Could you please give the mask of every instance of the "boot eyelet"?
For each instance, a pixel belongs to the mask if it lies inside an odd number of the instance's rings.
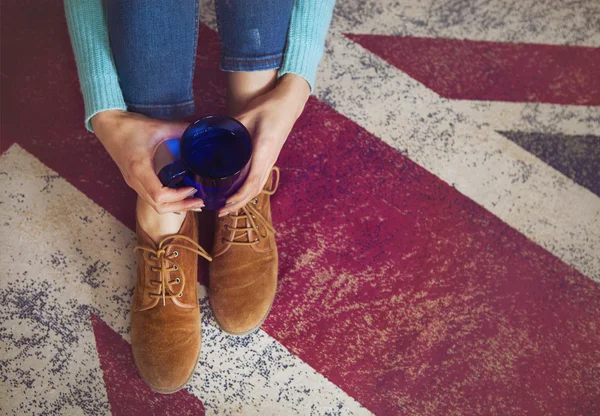
[[[179,298],[183,297],[183,292],[178,295],[178,297],[181,297]]]
[[[176,284],[179,284],[181,282],[180,278],[176,278],[175,281]]]
[[[229,229],[229,226],[226,224],[225,223],[224,228],[226,231]]]
[[[178,271],[178,267],[176,264],[174,267],[174,271]]]
[[[148,253],[148,259],[152,259],[153,257],[153,253]]]
[[[259,204],[258,203],[258,199],[256,198],[251,202],[255,205]]]
[[[175,250],[173,253],[174,258],[175,257],[178,257],[179,254],[178,251]]]

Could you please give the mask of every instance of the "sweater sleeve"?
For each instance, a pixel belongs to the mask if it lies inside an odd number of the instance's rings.
[[[110,48],[107,26],[102,6],[102,0],[64,0],[65,10],[69,31],[78,71],[80,83],[85,105],[85,124],[88,130],[93,131],[90,120],[94,115],[102,111],[114,109],[127,110],[119,84],[117,72]]]
[[[294,0],[290,24],[287,37],[287,43],[282,66],[279,71],[279,77],[291,73],[302,76],[309,84],[313,92],[318,65],[323,53],[325,40],[332,17],[335,0]]]

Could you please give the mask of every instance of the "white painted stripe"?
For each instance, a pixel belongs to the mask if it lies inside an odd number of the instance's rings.
[[[214,414],[277,415],[366,415],[371,413],[304,362],[263,331],[241,338],[231,336],[219,330],[209,310],[208,299],[202,286],[203,345],[199,370],[194,376],[193,382],[189,390],[199,397],[210,397],[210,403],[205,399],[205,406],[213,410]]]
[[[338,32],[379,34],[405,36],[447,38],[508,42],[555,44],[564,44],[596,47],[600,46],[600,33],[598,21],[600,14],[600,1],[576,0],[569,2],[557,0],[473,0],[469,1],[457,0],[407,0],[347,1],[339,0],[336,5],[331,29]]]
[[[580,8],[576,17],[572,12],[572,6],[555,0],[506,3],[501,0],[478,3],[455,1],[379,0],[375,3],[338,1],[324,57],[317,77],[316,96],[446,182],[561,259],[600,283],[600,198],[496,132],[504,130],[536,131],[570,134],[600,134],[600,108],[594,107],[525,103],[477,102],[444,99],[404,73],[345,37],[343,33],[371,33],[478,40],[600,46],[600,32],[588,23],[600,14],[600,3],[581,1],[576,7]],[[202,20],[215,30],[214,0],[202,0]]]
[[[466,2],[462,1],[412,0],[399,2],[395,0],[378,0],[375,7],[369,4],[344,1],[337,2],[331,29],[335,33],[375,34],[403,36],[460,39],[483,41],[587,46],[600,47],[600,28],[596,17],[600,15],[600,3],[583,0],[576,4],[550,0],[545,1],[529,0],[508,3],[504,0]],[[510,103],[461,100],[453,102],[453,108],[473,120],[496,130],[511,130],[562,133],[571,135],[600,134],[600,112],[597,107],[572,106],[538,103]],[[572,12],[575,6],[578,11],[577,15]]]
[[[465,111],[460,102],[444,99],[418,82],[339,33],[331,33],[320,69],[317,85],[317,96],[338,111],[356,122],[467,196],[534,241],[596,281],[600,281],[600,204],[600,198],[494,131],[498,124],[493,127],[472,119],[472,111]]]
[[[553,134],[560,133],[568,135],[600,135],[600,111],[597,107],[535,103],[518,103],[458,100],[453,102],[453,108],[467,117],[479,126],[497,131],[508,131],[539,132]]]
[[[135,271],[133,253],[135,234],[67,182],[17,145],[13,145],[0,159],[0,224],[2,232],[2,256],[0,260],[0,295],[3,305],[0,312],[0,351],[2,359],[8,359],[7,364],[0,367],[0,380],[5,379],[0,388],[0,401],[6,413],[23,414],[21,406],[28,406],[33,414],[52,408],[58,414],[81,414],[84,410],[90,414],[110,414],[89,316],[91,310],[129,342],[129,311]],[[205,292],[202,288],[203,338],[201,362],[188,390],[202,400],[208,414],[315,415],[366,415],[370,413],[344,392],[264,332],[241,338],[226,335],[217,328],[208,309]],[[33,395],[39,400],[32,404]]]

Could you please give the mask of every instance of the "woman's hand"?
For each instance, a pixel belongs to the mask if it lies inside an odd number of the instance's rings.
[[[156,175],[153,165],[154,155],[159,145],[166,140],[180,137],[188,124],[161,121],[148,118],[139,114],[115,110],[108,110],[96,114],[92,119],[92,123],[95,133],[119,168],[127,184],[133,189],[160,214],[171,212],[184,211],[205,206],[203,200],[196,198],[186,199],[195,193],[196,189],[192,187],[174,189],[163,186]]]
[[[267,93],[252,100],[242,112],[235,117],[248,129],[253,139],[253,150],[250,169],[247,179],[237,193],[230,197],[227,201],[227,205],[219,211],[219,216],[223,216],[240,209],[261,192],[267,181],[282,148],[294,124],[302,112],[310,94],[310,88],[308,84],[302,77],[292,74],[286,74],[280,80],[276,87]]]

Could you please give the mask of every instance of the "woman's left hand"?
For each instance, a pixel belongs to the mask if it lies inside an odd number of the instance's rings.
[[[286,74],[279,81],[275,88],[267,93],[252,100],[243,111],[235,117],[247,128],[253,139],[253,150],[250,169],[247,179],[237,193],[230,197],[227,201],[227,205],[220,210],[218,215],[222,216],[235,212],[243,207],[261,192],[271,174],[271,170],[276,162],[280,152],[294,124],[302,112],[310,94],[310,88],[308,84],[302,77],[292,74]]]

